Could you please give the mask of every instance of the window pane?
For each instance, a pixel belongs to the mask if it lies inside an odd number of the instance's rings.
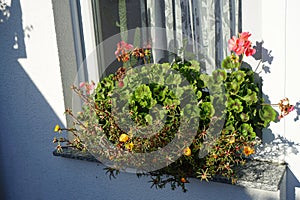
[[[156,42],[163,46],[168,50],[176,51],[180,56],[184,57],[185,55],[180,53],[179,49],[185,46],[185,50],[194,54],[196,59],[201,62],[202,68],[206,69],[208,73],[215,68],[219,68],[224,57],[230,53],[226,47],[228,39],[239,31],[241,31],[241,0],[222,0],[218,1],[212,0],[145,0],[138,1],[134,0],[92,0],[95,25],[96,44],[99,44],[124,30],[130,30],[139,27],[159,27],[164,29],[164,33],[157,36],[157,30],[147,29],[147,33],[142,32],[142,40],[141,44],[149,42],[151,43]],[[153,49],[153,61],[158,62],[169,61],[173,59],[169,52]],[[106,67],[105,74],[113,73],[122,64],[115,61]],[[98,48],[98,55],[102,54],[99,65],[107,65],[103,60],[113,52]],[[134,34],[129,34],[128,38],[125,37],[126,42],[133,43],[134,39]],[[122,33],[118,41],[124,40]],[[124,21],[126,26],[121,25]]]

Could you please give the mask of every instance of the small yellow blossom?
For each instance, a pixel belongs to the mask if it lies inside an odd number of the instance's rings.
[[[231,136],[228,141],[229,141],[230,145],[231,144],[235,143],[235,137],[233,136]]]
[[[232,184],[236,184],[237,180],[237,178],[231,178],[231,180]]]
[[[119,138],[120,143],[121,142],[125,142],[124,143],[128,141],[129,140],[129,136],[126,134],[121,134]]]
[[[130,143],[125,144],[125,148],[131,151],[132,151],[134,145],[131,141]]]
[[[56,125],[54,129],[54,132],[60,132],[61,130],[61,129],[59,125]]]
[[[231,54],[230,58],[233,63],[239,63],[239,57],[234,54]]]
[[[186,156],[190,156],[191,154],[191,149],[188,147],[184,149],[184,155]]]
[[[244,148],[243,153],[246,155],[244,156],[248,156],[254,153],[254,149],[248,146],[244,146]]]

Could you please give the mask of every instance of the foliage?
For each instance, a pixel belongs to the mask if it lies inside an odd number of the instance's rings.
[[[152,64],[147,64],[151,58],[150,49],[138,48],[123,42],[118,45],[116,53],[118,60],[124,62],[124,66],[119,68],[117,72],[104,78],[95,86],[94,84],[82,83],[79,88],[73,86],[74,92],[78,94],[84,102],[82,111],[75,116],[69,108],[67,112],[74,120],[74,127],[67,129],[55,127],[55,133],[64,130],[71,131],[77,139],[72,142],[61,139],[52,142],[58,142],[58,150],[63,151],[60,142],[67,142],[67,145],[83,150],[93,148],[84,142],[86,138],[100,142],[106,142],[102,139],[107,137],[107,144],[118,150],[116,154],[102,148],[103,153],[112,161],[118,157],[117,153],[124,152],[135,154],[152,152],[162,149],[176,138],[189,134],[179,132],[182,123],[181,117],[188,113],[191,118],[199,118],[197,133],[186,146],[178,159],[174,160],[170,157],[171,162],[163,168],[155,171],[148,172],[140,171],[137,176],[150,176],[152,184],[157,188],[163,188],[168,184],[174,189],[179,186],[186,192],[185,184],[188,183],[188,177],[195,177],[207,181],[218,176],[228,177],[234,184],[237,179],[236,167],[245,163],[248,156],[254,153],[254,148],[258,141],[255,131],[268,126],[276,117],[276,111],[268,104],[264,103],[259,85],[255,80],[255,72],[250,69],[241,68],[242,57],[233,54],[225,58],[222,63],[222,69],[216,69],[209,75],[201,72],[201,66],[196,60],[186,61],[178,59],[174,63]],[[184,80],[188,82],[198,102],[196,106],[188,105],[182,108],[181,103],[188,95]],[[116,165],[105,168],[110,177],[115,177],[123,167]],[[281,104],[282,116],[287,114],[294,108],[283,100]],[[147,65],[139,69],[130,64],[133,57],[136,61]],[[217,130],[214,126],[224,117],[224,121],[220,128],[220,134],[216,135]],[[248,55],[255,52],[248,42],[246,50]],[[152,74],[165,74],[161,76],[154,76],[155,82],[149,81]],[[135,126],[128,124],[128,116]],[[179,73],[167,73],[168,69],[175,71]],[[244,34],[244,40],[249,40]],[[241,54],[241,49],[235,48]],[[152,162],[158,162],[155,157]],[[133,70],[139,70],[135,74]]]

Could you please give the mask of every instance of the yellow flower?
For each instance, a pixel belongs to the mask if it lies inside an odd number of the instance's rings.
[[[236,184],[237,180],[237,178],[231,178],[231,180],[232,184]]]
[[[61,130],[61,129],[59,125],[56,125],[54,129],[54,132],[60,132]]]
[[[239,57],[233,54],[231,54],[230,58],[233,63],[239,63]]]
[[[132,151],[134,145],[131,141],[130,143],[125,144],[125,148],[131,151]]]
[[[121,134],[119,138],[120,143],[121,142],[125,142],[124,143],[128,141],[129,140],[129,136],[126,134]]]
[[[248,146],[244,146],[244,148],[243,153],[246,155],[244,156],[248,156],[254,153],[254,149]]]
[[[186,156],[190,156],[191,154],[191,149],[188,147],[184,149],[184,155]]]
[[[233,136],[232,135],[229,139],[229,143],[232,144],[235,142],[235,137]]]

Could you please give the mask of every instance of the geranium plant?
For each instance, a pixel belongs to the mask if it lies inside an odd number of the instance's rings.
[[[163,188],[169,183],[173,189],[180,185],[185,192],[185,185],[190,177],[195,177],[207,181],[218,176],[226,177],[234,183],[237,179],[236,167],[245,163],[247,157],[255,152],[255,146],[259,141],[255,130],[265,128],[276,119],[276,112],[270,104],[265,103],[258,83],[254,79],[255,71],[242,67],[243,56],[251,56],[256,53],[249,38],[251,34],[247,32],[242,32],[230,39],[228,43],[232,54],[224,59],[221,68],[213,71],[211,75],[201,73],[201,65],[196,60],[188,61],[177,59],[173,63],[153,64],[148,64],[146,74],[150,70],[152,74],[159,73],[165,69],[176,71],[182,76],[170,74],[162,80],[178,86],[183,84],[183,78],[187,80],[197,102],[196,106],[181,107],[181,102],[187,95],[183,89],[176,88],[177,93],[169,87],[156,83],[141,83],[137,81],[139,77],[131,73],[134,68],[132,60],[145,64],[150,63],[151,57],[151,49],[136,47],[123,41],[117,44],[116,58],[125,64],[114,73],[104,78],[98,83],[81,83],[78,87],[72,86],[73,90],[83,101],[82,112],[75,115],[70,108],[65,111],[74,119],[74,127],[68,128],[55,127],[55,132],[69,131],[75,135],[72,141],[62,137],[53,141],[58,144],[57,151],[63,151],[63,145],[77,149],[81,151],[94,149],[87,140],[107,145],[107,149],[103,148],[97,152],[112,162],[124,159],[118,154],[139,154],[157,151],[164,148],[176,138],[187,136],[192,138],[180,152],[174,152],[179,155],[175,161],[171,151],[170,153],[168,165],[153,171],[139,171],[138,176],[145,175],[150,176],[154,187]],[[198,118],[196,135],[190,135],[179,131],[183,123],[181,118],[185,113],[189,113],[192,118]],[[288,99],[284,99],[279,102],[280,113],[279,118],[283,117],[293,110],[293,106],[289,104]],[[106,169],[112,177],[125,166],[117,165],[110,165]],[[213,134],[212,126],[223,116],[224,120],[217,136]],[[137,126],[120,127],[119,125],[128,123],[126,116],[130,116],[130,118]],[[129,106],[113,108],[117,100],[126,102]],[[156,157],[151,160],[152,163],[157,163],[166,158]],[[130,160],[138,166],[141,160]],[[222,104],[224,108],[220,113],[216,114]],[[144,74],[143,67],[138,73]],[[134,83],[135,91],[130,92]],[[144,128],[150,125],[157,128]],[[111,152],[111,147],[118,150]],[[118,94],[113,93],[118,88]]]

